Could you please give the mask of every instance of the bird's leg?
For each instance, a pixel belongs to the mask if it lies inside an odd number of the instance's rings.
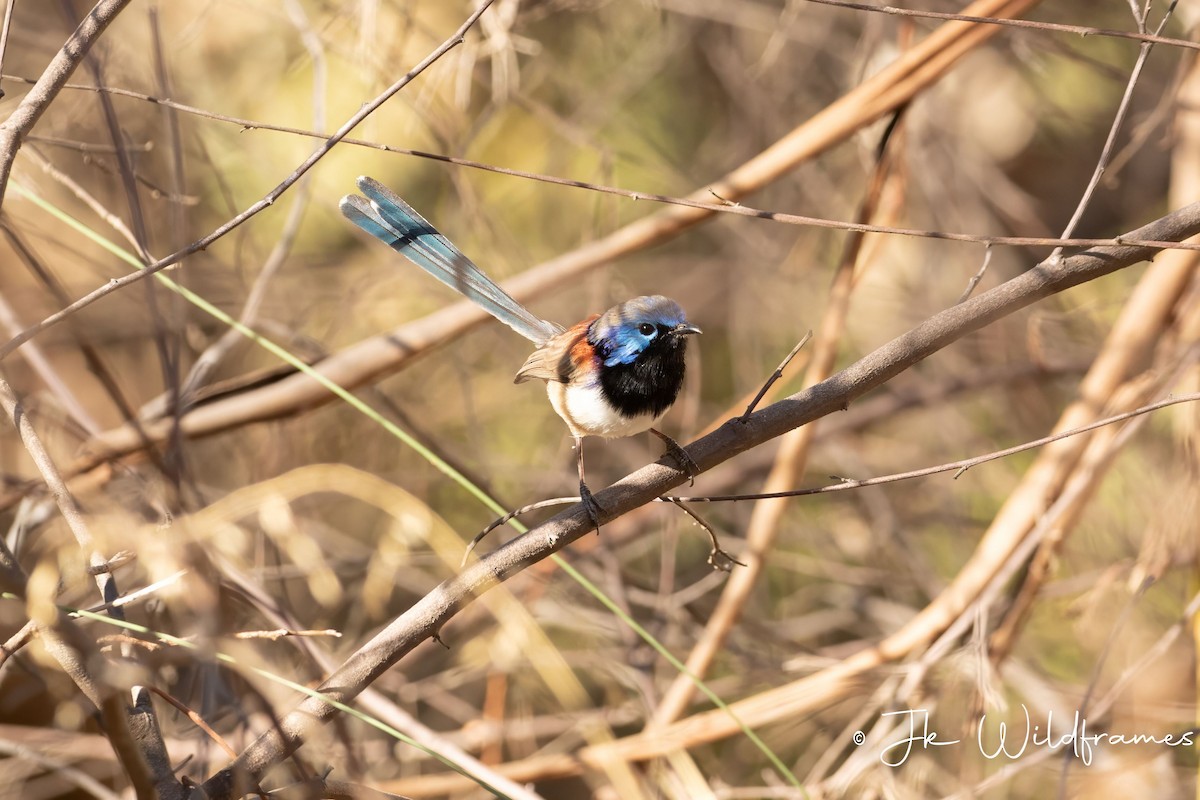
[[[701,473],[700,468],[685,450],[672,438],[654,428],[650,428],[649,432],[653,434],[663,442],[666,448],[666,452],[674,458],[679,466],[681,472],[689,478],[690,485],[694,485],[695,477]]]
[[[585,483],[584,470],[583,441],[582,437],[575,437],[575,444],[577,455],[577,460],[579,480],[579,491],[582,504],[595,528],[598,535],[600,531],[600,524],[599,515],[602,510]]]

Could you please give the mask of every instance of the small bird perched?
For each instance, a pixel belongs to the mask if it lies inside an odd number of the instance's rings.
[[[492,281],[464,254],[397,195],[372,178],[360,177],[356,184],[365,197],[347,194],[339,203],[340,211],[353,223],[380,240],[526,338],[538,347],[516,374],[515,384],[536,378],[545,381],[551,405],[566,424],[576,443],[581,502],[598,531],[600,508],[585,483],[582,443],[583,436],[622,437],[649,431],[661,439],[684,473],[693,479],[700,471],[694,462],[674,440],[654,428],[675,401],[684,381],[686,337],[702,331],[687,321],[684,311],[675,301],[659,295],[636,297],[566,328],[537,317]]]

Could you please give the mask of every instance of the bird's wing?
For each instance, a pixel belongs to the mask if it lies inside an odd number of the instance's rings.
[[[600,315],[592,315],[549,340],[532,353],[516,374],[513,383],[520,383],[535,378],[553,382],[568,383],[581,371],[594,367],[594,351],[586,338],[590,325]]]
[[[489,278],[466,256],[401,198],[374,179],[360,176],[356,184],[365,196],[347,195],[338,203],[343,215],[355,224],[403,255],[443,283],[471,300],[523,336],[541,346],[563,330],[561,326],[537,317]]]

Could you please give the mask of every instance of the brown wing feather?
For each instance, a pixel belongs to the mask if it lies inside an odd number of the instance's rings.
[[[531,379],[539,379],[563,383],[568,381],[572,372],[592,358],[592,349],[586,339],[588,328],[599,315],[592,315],[551,339],[532,353],[516,374],[513,383],[521,383]]]

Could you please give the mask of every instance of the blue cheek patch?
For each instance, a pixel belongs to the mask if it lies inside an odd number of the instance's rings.
[[[635,330],[618,330],[613,331],[596,345],[602,357],[604,366],[610,367],[633,363],[655,337],[642,335]]]

